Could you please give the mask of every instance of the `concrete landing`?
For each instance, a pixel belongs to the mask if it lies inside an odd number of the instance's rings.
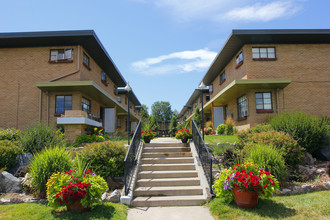
[[[207,207],[199,206],[185,206],[183,207],[146,207],[132,208],[128,210],[128,213],[127,220],[214,220],[214,219],[211,215]]]

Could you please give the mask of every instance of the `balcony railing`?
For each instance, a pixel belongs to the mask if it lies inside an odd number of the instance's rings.
[[[128,150],[124,161],[124,177],[125,191],[125,195],[128,195],[130,190],[131,185],[133,180],[134,172],[134,168],[136,167],[138,159],[137,156],[138,156],[139,148],[141,145],[141,122],[140,120],[137,126],[132,139]]]
[[[213,159],[207,148],[205,143],[203,139],[195,122],[192,119],[192,127],[193,141],[201,163],[209,185],[210,193],[213,194],[213,191],[212,186],[213,182],[212,167]]]

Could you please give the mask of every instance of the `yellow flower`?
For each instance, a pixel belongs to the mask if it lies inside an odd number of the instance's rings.
[[[97,131],[97,128],[95,126],[94,131]]]

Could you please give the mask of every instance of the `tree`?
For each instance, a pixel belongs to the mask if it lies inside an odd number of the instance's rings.
[[[201,128],[202,120],[202,116],[200,108],[197,106],[194,111],[194,114],[193,119],[195,122],[197,127],[200,128]]]
[[[170,134],[171,136],[175,136],[175,131],[176,133],[178,123],[177,118],[178,117],[174,114],[171,119],[171,121],[169,127]]]
[[[154,116],[156,121],[158,122],[161,121],[170,121],[172,117],[173,113],[172,109],[171,111],[171,106],[169,102],[162,101],[158,101],[152,104],[154,105],[151,106],[152,112],[152,116]]]

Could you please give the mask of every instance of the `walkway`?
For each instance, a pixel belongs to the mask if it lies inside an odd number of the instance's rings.
[[[207,207],[203,206],[174,206],[170,207],[145,207],[129,208],[128,213],[127,220],[156,220],[154,219],[161,220],[214,220],[209,211]],[[181,141],[176,139],[170,138],[159,138],[151,140],[151,143],[181,143]]]

